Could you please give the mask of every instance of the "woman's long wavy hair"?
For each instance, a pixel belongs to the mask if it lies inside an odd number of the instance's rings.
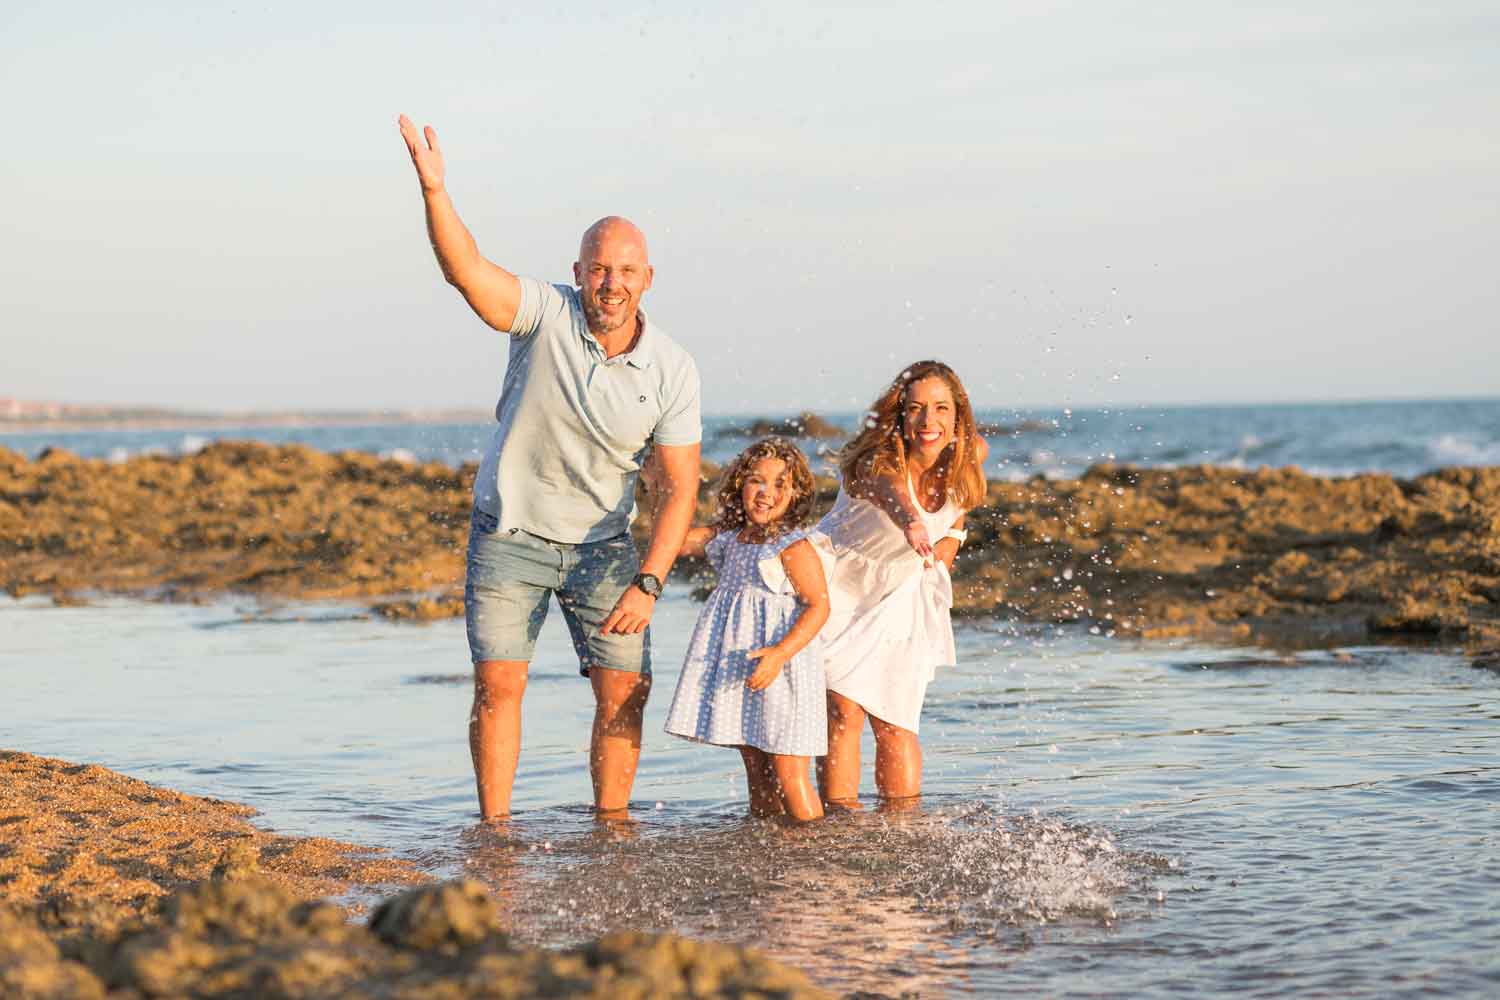
[[[858,485],[878,476],[893,476],[904,480],[908,472],[905,434],[905,407],[910,386],[924,379],[937,376],[948,386],[955,404],[954,439],[945,449],[936,467],[943,479],[948,497],[963,509],[971,509],[985,501],[986,483],[978,455],[979,433],[968,396],[956,373],[947,364],[934,360],[924,360],[906,367],[871,406],[860,432],[838,452],[838,466],[846,486]]]
[[[771,537],[812,522],[815,497],[815,484],[809,464],[801,451],[788,440],[778,437],[769,437],[756,442],[739,454],[722,473],[716,492],[716,516],[711,526],[721,531],[738,531],[750,522],[743,503],[743,486],[758,461],[770,458],[781,460],[791,481],[793,497],[784,515],[767,527],[767,535]]]

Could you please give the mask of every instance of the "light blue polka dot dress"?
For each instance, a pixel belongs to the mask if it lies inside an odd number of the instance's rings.
[[[767,689],[757,692],[745,686],[756,665],[746,654],[779,642],[795,622],[801,606],[778,558],[783,550],[809,533],[795,530],[760,544],[739,542],[735,532],[721,532],[706,545],[706,555],[718,574],[718,582],[699,616],[667,718],[665,731],[684,738],[725,746],[753,746],[769,753],[802,756],[823,755],[827,750],[825,677],[820,639],[816,638],[793,657]]]

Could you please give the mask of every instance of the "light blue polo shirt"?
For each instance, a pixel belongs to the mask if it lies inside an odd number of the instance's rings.
[[[633,350],[610,359],[588,328],[577,289],[521,277],[521,302],[512,325],[509,358],[496,411],[498,426],[477,473],[474,489],[475,507],[497,518],[501,531],[520,529],[557,542],[576,543],[612,538],[626,532],[634,514],[636,481],[650,444],[689,445],[701,441],[699,374],[690,355],[641,313],[642,330]]]

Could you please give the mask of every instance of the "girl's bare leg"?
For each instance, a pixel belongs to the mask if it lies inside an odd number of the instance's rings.
[[[922,754],[916,734],[869,715],[876,745],[875,778],[878,792],[885,799],[913,798],[919,795],[921,790]]]
[[[779,792],[787,813],[796,820],[804,822],[820,818],[824,815],[822,804],[809,777],[807,757],[778,754],[767,754]]]
[[[750,801],[750,812],[752,816],[763,818],[782,814],[784,807],[774,772],[767,754],[757,748],[742,745],[739,749],[745,767]]]
[[[828,754],[817,759],[818,782],[823,801],[826,805],[857,809],[860,778],[860,743],[866,712],[856,703],[831,691],[827,695],[828,719]]]

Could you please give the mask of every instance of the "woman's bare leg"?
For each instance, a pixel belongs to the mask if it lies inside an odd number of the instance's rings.
[[[820,818],[824,815],[822,804],[809,777],[807,757],[781,754],[767,754],[767,758],[774,773],[774,778],[787,813],[796,820],[804,822]]]
[[[827,695],[828,719],[828,754],[818,759],[818,782],[823,801],[826,805],[857,809],[860,778],[860,743],[866,712],[856,703],[831,691]]]
[[[763,818],[781,814],[784,809],[783,801],[778,789],[776,777],[767,754],[755,747],[741,746],[739,750],[745,767],[750,801],[750,812],[752,816]]]
[[[876,744],[875,779],[878,792],[885,799],[915,798],[921,792],[922,754],[917,735],[910,731],[893,725],[873,716],[869,716]]]

